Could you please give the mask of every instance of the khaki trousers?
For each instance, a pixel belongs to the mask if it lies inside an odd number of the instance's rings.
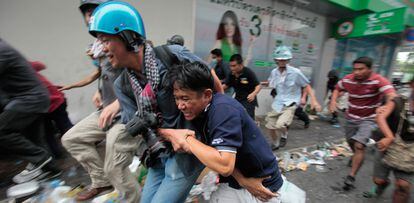
[[[142,141],[139,136],[135,137],[130,136],[125,130],[125,125],[121,124],[114,124],[109,130],[105,131],[98,127],[98,121],[100,112],[94,112],[70,129],[62,138],[62,144],[73,157],[83,166],[90,176],[93,188],[102,187],[112,185],[125,197],[126,202],[138,202],[141,189],[136,179],[131,173],[128,167],[131,163],[136,150],[140,141]],[[103,161],[97,150],[96,143],[106,139],[105,157]]]
[[[294,104],[293,106],[287,107],[283,107],[282,111],[280,112],[273,111],[268,113],[265,119],[266,123],[265,127],[271,130],[275,130],[276,134],[279,138],[282,137],[287,136],[287,127],[290,126],[293,120],[295,111],[297,107]]]

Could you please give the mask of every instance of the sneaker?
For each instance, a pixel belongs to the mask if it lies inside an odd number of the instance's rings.
[[[363,192],[363,197],[368,198],[376,198],[382,195],[384,191],[387,187],[389,183],[385,183],[387,184],[379,185],[375,185],[370,189],[372,190]]]
[[[304,128],[307,129],[309,128],[310,124],[310,122],[306,122],[304,125]]]
[[[337,118],[333,118],[330,120],[330,124],[333,125],[337,125],[339,122]]]
[[[35,164],[29,163],[24,170],[15,176],[14,176],[12,180],[16,183],[18,184],[26,182],[30,182],[29,181],[34,179],[39,176],[43,173],[41,169],[47,164],[52,161],[52,157],[50,157],[44,161],[40,162],[39,164]]]
[[[354,188],[355,178],[349,175],[345,177],[343,189],[347,191],[353,188]]]
[[[280,137],[280,142],[279,147],[283,147],[286,146],[287,140],[287,138],[282,137],[281,139]]]

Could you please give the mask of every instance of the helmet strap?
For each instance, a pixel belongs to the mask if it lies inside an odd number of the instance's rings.
[[[139,46],[143,44],[144,43],[144,39],[139,35],[136,34],[136,33],[129,31],[126,30],[119,33],[119,34],[123,40],[126,44],[128,52],[129,51],[134,52],[138,52],[139,50]]]

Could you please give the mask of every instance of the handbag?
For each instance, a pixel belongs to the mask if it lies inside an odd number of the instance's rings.
[[[398,129],[395,135],[396,136],[394,141],[388,148],[385,152],[382,160],[384,164],[396,169],[406,172],[410,173],[414,172],[414,142],[407,142],[401,139],[400,135],[402,131],[403,124],[406,119],[406,107],[401,110],[400,118],[398,124]],[[403,105],[407,107],[407,102]]]

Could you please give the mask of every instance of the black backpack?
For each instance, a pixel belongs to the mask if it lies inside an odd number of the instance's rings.
[[[160,45],[162,46],[155,47],[154,50],[156,56],[163,64],[166,68],[160,71],[160,86],[158,90],[157,97],[157,101],[159,109],[162,114],[162,123],[161,127],[166,128],[176,128],[180,119],[179,117],[180,113],[176,105],[173,95],[172,81],[165,80],[169,70],[175,65],[182,63],[170,50],[167,45]]]

